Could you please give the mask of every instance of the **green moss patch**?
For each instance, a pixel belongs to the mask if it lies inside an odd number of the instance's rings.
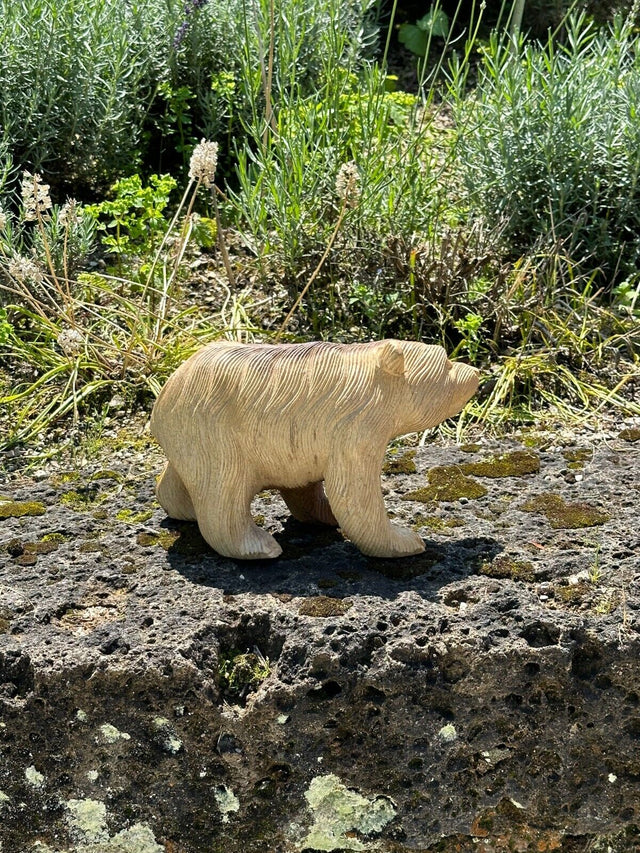
[[[59,532],[52,532],[43,536],[41,540],[43,542],[54,542],[59,545],[66,541],[67,541],[67,536]]]
[[[460,467],[464,474],[492,478],[501,478],[538,473],[540,469],[540,460],[538,455],[528,450],[523,450],[498,455],[476,462],[464,463]]]
[[[46,510],[42,503],[35,501],[5,501],[0,504],[0,519],[29,516],[40,516],[45,514]]]
[[[225,694],[225,698],[232,701],[244,700],[249,692],[254,691],[268,676],[270,672],[270,661],[262,655],[251,652],[241,653],[236,650],[233,650],[227,654],[221,654],[218,665],[218,673],[220,686]]]
[[[490,562],[484,562],[479,569],[479,573],[483,575],[499,579],[509,579],[530,582],[534,581],[535,577],[534,570],[532,563],[528,561],[515,559],[505,555],[500,555]]]
[[[590,461],[593,457],[593,450],[590,448],[568,448],[562,450],[562,455],[568,463],[568,467],[572,469],[582,468],[585,462]]]
[[[557,529],[573,529],[589,527],[603,524],[610,519],[610,515],[586,503],[579,502],[575,503],[565,503],[561,496],[556,494],[544,494],[531,499],[524,504],[522,509],[527,512],[539,513],[546,516],[552,528]]]
[[[59,472],[51,476],[49,481],[52,486],[57,487],[63,486],[78,481],[80,477],[80,473],[77,471],[68,471],[66,472]]]
[[[138,544],[144,547],[160,546],[165,550],[190,558],[199,557],[211,551],[210,547],[202,537],[196,524],[186,522],[178,529],[159,530],[155,533],[142,532],[137,535],[136,540]]]
[[[383,465],[383,473],[391,475],[402,474],[413,474],[417,471],[414,459],[416,454],[415,450],[411,450],[400,455],[396,454],[391,456]]]
[[[576,584],[562,585],[558,585],[553,587],[554,598],[559,602],[568,606],[577,606],[581,604],[586,597],[590,596],[593,591],[593,586],[589,583],[585,581]]]
[[[454,501],[462,497],[470,499],[477,499],[487,494],[487,489],[475,480],[465,475],[459,466],[438,466],[431,469],[428,474],[429,486],[404,494],[401,499],[428,503],[442,501]]]
[[[106,499],[107,495],[98,491],[97,486],[92,485],[87,487],[69,491],[62,494],[59,499],[62,504],[69,507],[77,512],[85,512],[91,509],[93,506],[102,502]]]
[[[454,528],[463,527],[465,523],[463,519],[455,517],[447,518],[442,518],[436,515],[424,516],[421,513],[414,516],[412,525],[413,529],[418,530],[422,528],[426,528],[433,531],[443,532],[447,532]]]
[[[180,531],[176,530],[163,530],[156,533],[140,532],[136,538],[138,544],[144,547],[149,547],[160,546],[167,551],[180,537]]]
[[[521,436],[520,440],[523,445],[528,448],[545,449],[550,446],[552,439],[545,433],[541,433],[534,431],[529,432],[524,432]]]
[[[124,479],[123,475],[113,470],[108,469],[106,470],[100,470],[91,475],[90,480],[92,481],[105,480],[103,479],[112,480],[121,483]]]
[[[624,440],[628,442],[636,442],[640,440],[640,428],[627,428],[622,430],[619,434],[619,438]]]
[[[118,511],[115,518],[119,521],[131,524],[135,524],[142,523],[149,520],[153,514],[153,510],[147,510],[135,511],[131,509],[123,509]]]
[[[347,612],[354,604],[350,601],[322,595],[306,599],[301,605],[299,609],[299,614],[308,616],[324,618],[332,616],[340,616]]]

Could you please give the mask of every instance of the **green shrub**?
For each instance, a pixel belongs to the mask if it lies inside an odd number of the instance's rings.
[[[559,244],[582,272],[598,271],[599,282],[607,286],[637,272],[640,255],[640,64],[637,35],[630,26],[618,21],[612,29],[600,32],[582,16],[570,21],[565,45],[551,39],[543,47],[521,42],[516,46],[494,36],[482,56],[477,88],[473,97],[464,97],[460,90],[455,92],[458,160],[471,212],[480,214],[489,222],[503,222],[505,236],[515,253],[531,250],[540,241]]]
[[[237,151],[237,191],[231,191],[230,214],[236,227],[248,234],[260,250],[262,262],[294,289],[313,269],[339,221],[340,225],[328,263],[334,279],[343,271],[353,273],[353,260],[370,254],[366,266],[381,267],[385,241],[390,234],[428,233],[433,230],[439,200],[438,181],[446,167],[445,136],[433,133],[433,118],[416,97],[403,92],[387,91],[387,79],[378,68],[370,68],[359,78],[343,68],[328,66],[317,93],[309,98],[291,97],[277,107],[273,133],[263,142],[263,123],[259,119],[247,129],[254,145]],[[358,198],[343,211],[335,183],[342,166],[354,162],[359,184]]]
[[[168,175],[151,175],[147,186],[143,186],[142,179],[136,174],[129,177],[120,179],[111,187],[110,194],[112,198],[85,208],[88,214],[96,219],[98,229],[102,234],[102,245],[111,253],[120,257],[119,266],[125,257],[131,261],[136,255],[143,256],[151,256],[166,233],[166,222],[164,215],[171,194],[177,185],[175,179]]]

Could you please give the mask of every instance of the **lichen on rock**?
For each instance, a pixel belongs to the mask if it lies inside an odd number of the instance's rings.
[[[222,816],[222,822],[227,824],[230,820],[230,814],[238,812],[240,808],[240,803],[238,798],[231,789],[223,785],[217,787],[214,792],[215,799]]]
[[[35,766],[28,766],[25,771],[25,779],[30,786],[34,788],[43,788],[45,783],[45,778],[43,774],[37,770]]]
[[[100,726],[100,740],[109,744],[113,744],[121,740],[130,740],[131,738],[130,734],[119,730],[111,724],[107,723]]]
[[[107,813],[106,806],[103,802],[89,798],[85,799],[71,799],[66,803],[67,819],[71,836],[77,841],[88,843],[97,843],[107,841],[109,837],[107,829],[106,819]]]
[[[366,836],[379,834],[383,829],[396,815],[396,806],[389,798],[382,796],[369,798],[345,786],[335,774],[328,774],[313,779],[305,793],[305,797],[313,814],[314,822],[303,844],[303,848],[315,851],[335,851],[339,850],[364,851],[370,848],[369,844],[360,840],[355,834]]]

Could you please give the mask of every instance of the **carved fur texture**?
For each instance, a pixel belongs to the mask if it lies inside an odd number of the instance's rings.
[[[417,533],[389,522],[382,495],[379,475],[388,441],[405,433],[428,429],[460,411],[477,389],[479,372],[469,365],[450,362],[443,347],[415,342],[389,340],[362,344],[313,343],[272,345],[219,342],[206,346],[182,364],[168,380],[153,408],[151,430],[169,459],[156,487],[157,499],[171,518],[197,520],[204,539],[221,555],[243,559],[276,558],[282,551],[274,537],[254,524],[250,512],[251,499],[264,488],[279,489],[293,516],[302,521],[336,525],[366,555],[390,558],[420,553],[425,547]]]

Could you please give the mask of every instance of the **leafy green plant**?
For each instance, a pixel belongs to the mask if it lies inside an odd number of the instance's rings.
[[[175,148],[176,152],[182,155],[184,165],[188,163],[189,153],[196,141],[193,132],[192,103],[195,99],[195,95],[188,86],[179,86],[175,88],[167,80],[158,85],[158,96],[164,100],[166,104],[164,115],[156,123],[161,129],[164,137],[169,139],[173,136],[177,137]]]
[[[234,649],[226,655],[220,657],[218,669],[220,684],[227,696],[237,701],[243,701],[249,693],[255,691],[260,684],[267,678],[271,670],[269,659],[263,656],[259,649],[255,648],[253,652],[241,653]]]
[[[468,312],[461,318],[454,321],[453,325],[462,335],[462,339],[456,350],[452,353],[452,357],[456,356],[458,352],[465,352],[472,364],[476,362],[481,346],[482,339],[481,328],[484,321],[483,317],[479,314],[474,312]]]
[[[138,174],[121,179],[112,186],[110,192],[113,198],[84,208],[96,220],[98,230],[102,233],[102,243],[109,252],[115,255],[131,258],[136,255],[146,256],[152,254],[166,231],[164,212],[169,202],[171,194],[177,185],[175,179],[169,175],[151,175],[147,185],[143,186],[142,180]]]
[[[416,56],[425,58],[428,54],[432,39],[436,37],[444,39],[448,36],[450,28],[449,18],[437,2],[436,4],[432,5],[429,11],[414,24],[405,23],[400,26],[398,33],[398,41],[404,45]]]

